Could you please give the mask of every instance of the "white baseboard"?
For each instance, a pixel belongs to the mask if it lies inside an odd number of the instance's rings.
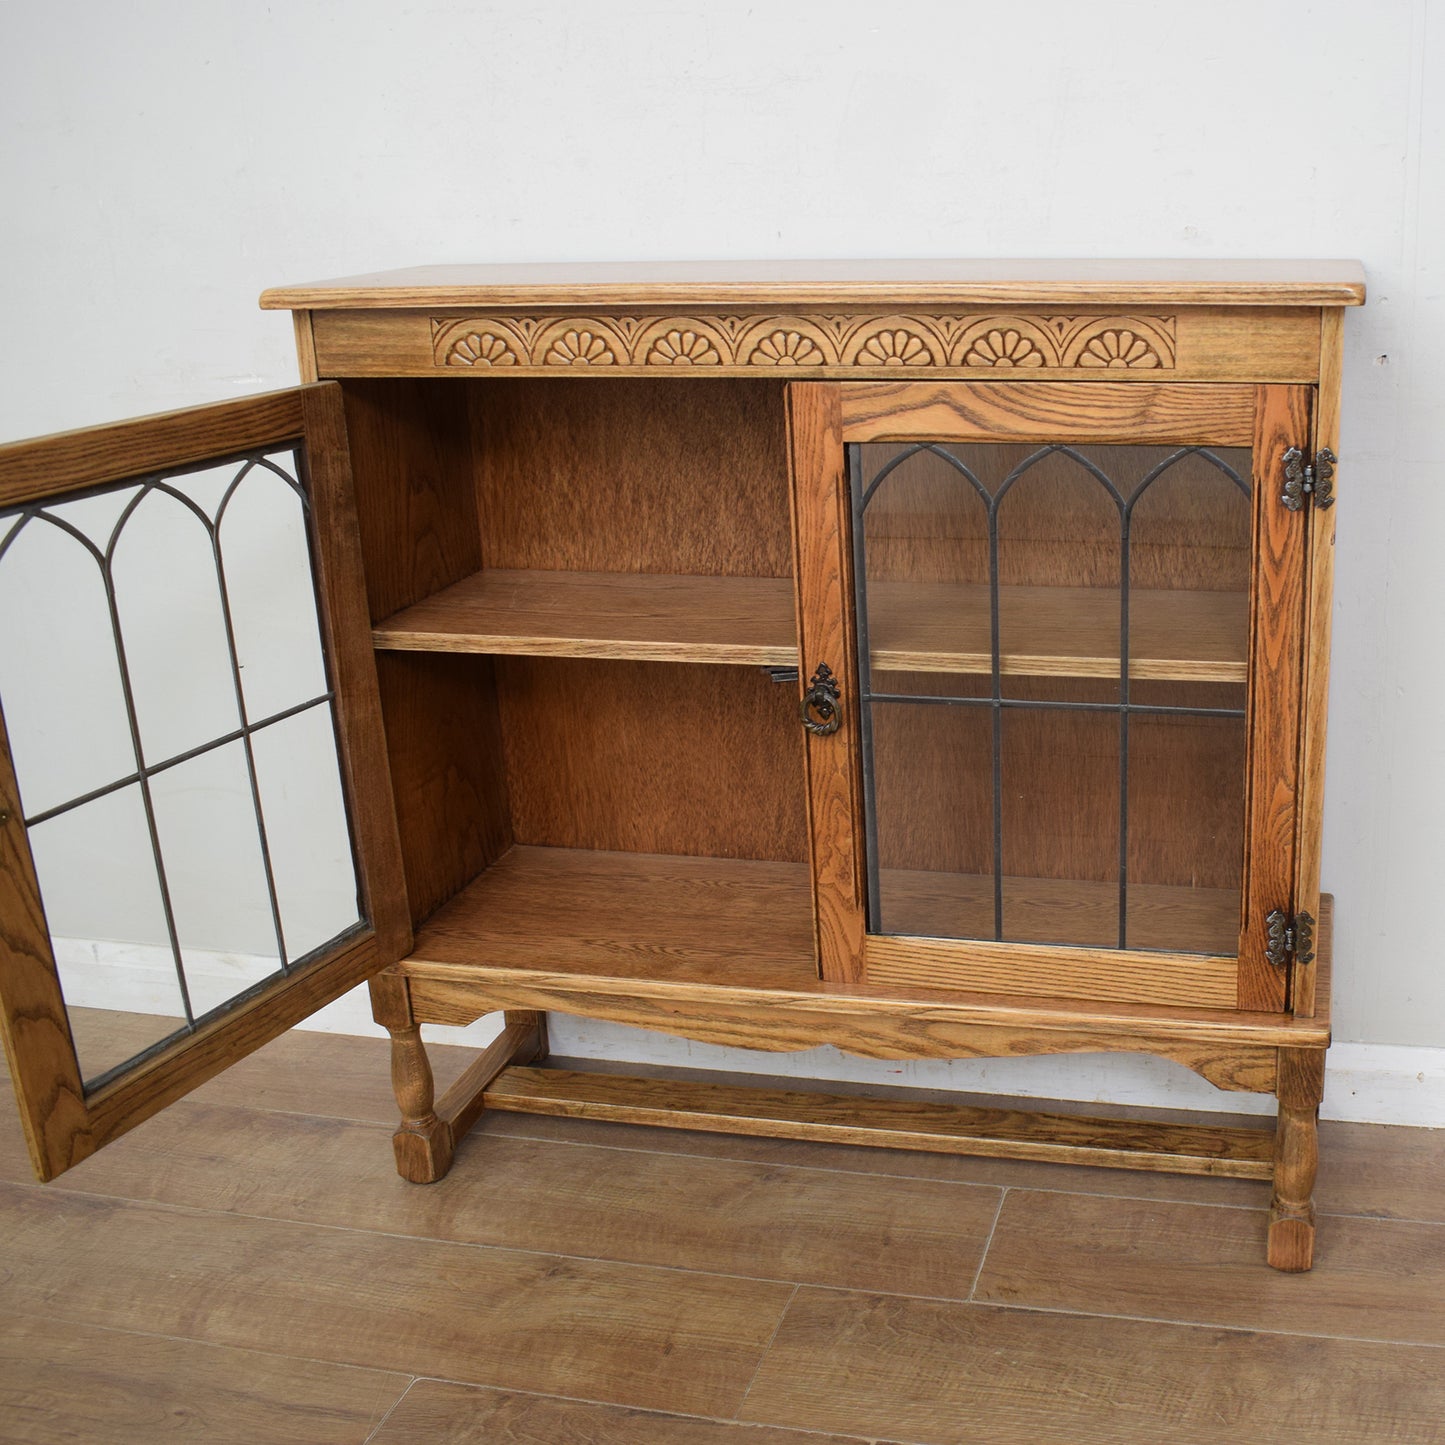
[[[608,1023],[552,1014],[549,1023],[551,1050],[561,1056],[664,1066],[1051,1099],[1237,1113],[1273,1113],[1273,1098],[1218,1090],[1179,1064],[1140,1054],[1076,1055],[978,1060],[880,1061],[856,1058],[827,1047],[799,1053],[777,1053],[723,1048]],[[1345,1042],[1335,1044],[1329,1052],[1323,1118],[1362,1122],[1445,1128],[1445,1048]],[[74,1005],[140,1012],[166,1012],[174,995],[169,950],[147,946],[99,944],[90,940],[56,939],[55,950],[68,1000]],[[300,1027],[344,1034],[386,1036],[373,1020],[365,987],[348,993],[304,1022]],[[255,960],[236,954],[192,952],[188,968],[216,980],[254,978]],[[425,1036],[435,1042],[481,1047],[497,1035],[499,1022],[487,1017],[463,1029],[426,1025]]]

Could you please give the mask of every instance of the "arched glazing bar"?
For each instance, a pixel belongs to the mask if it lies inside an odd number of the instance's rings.
[[[200,1016],[193,1010],[150,782],[160,774],[233,743],[242,743],[280,970],[288,974],[307,962],[317,950],[295,959],[288,956],[252,741],[255,733],[336,699],[328,664],[324,691],[264,717],[250,718],[245,700],[220,531],[229,505],[247,478],[264,472],[275,476],[292,492],[309,519],[304,453],[298,448],[281,453],[292,461],[289,471],[273,451],[241,454],[118,482],[0,512],[0,521],[19,518],[0,539],[0,568],[29,527],[54,526],[80,546],[97,566],[103,587],[135,768],[125,775],[23,818],[24,827],[34,827],[133,785],[139,788],[173,963],[185,1015],[185,1025],[118,1066],[86,1082],[89,1089],[98,1088],[221,1013],[235,1008],[266,986],[269,980],[257,982]],[[240,726],[184,751],[156,760],[146,758],[114,577],[116,550],[129,524],[149,497],[160,495],[178,503],[203,529],[215,570],[231,678]],[[99,544],[57,510],[77,502],[134,491]],[[184,477],[220,467],[236,467],[212,514],[177,485]],[[346,822],[355,860],[354,836],[349,815]],[[337,724],[334,707],[330,707],[334,737]],[[314,547],[310,555],[315,579]]]
[[[846,449],[850,488],[865,820],[869,929],[878,931],[882,916],[872,707],[875,702],[989,708],[992,713],[992,863],[994,941],[1004,940],[1002,722],[1004,710],[1115,713],[1119,716],[1118,855],[1117,948],[1128,947],[1129,719],[1133,714],[1243,719],[1244,709],[1135,702],[1130,691],[1131,546],[1134,511],[1140,500],[1159,479],[1190,457],[1198,457],[1221,474],[1249,498],[1251,483],[1215,452],[1204,446],[1179,447],[1150,468],[1127,495],[1095,461],[1078,449],[1062,443],[1042,445],[1016,465],[992,493],[969,466],[941,443],[921,442],[903,448],[869,478],[863,473],[861,445],[849,444]],[[1003,696],[1000,611],[999,510],[1004,498],[1023,477],[1051,456],[1066,456],[1103,488],[1118,512],[1120,548],[1119,623],[1119,694],[1116,703],[1012,698]],[[942,459],[984,504],[987,530],[991,694],[987,697],[875,692],[873,688],[867,593],[866,511],[883,485],[905,462],[924,452]]]

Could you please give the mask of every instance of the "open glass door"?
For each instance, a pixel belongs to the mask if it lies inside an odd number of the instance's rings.
[[[37,1175],[49,1179],[406,952],[409,941],[349,481],[339,387],[327,384],[0,447],[0,1013],[9,1065]]]
[[[1285,450],[1309,439],[1309,393],[1305,388],[1046,382],[794,387],[795,439],[800,407],[831,416],[809,455],[794,453],[801,506],[836,510],[831,548],[801,569],[807,671],[826,661],[842,676],[836,710],[848,725],[809,738],[815,824],[833,820],[829,839],[816,838],[820,952],[825,974],[875,984],[1226,1008],[1283,1008],[1288,974],[1270,936],[1269,914],[1290,909],[1301,672],[1305,520],[1281,500]],[[822,861],[848,832],[851,867]]]

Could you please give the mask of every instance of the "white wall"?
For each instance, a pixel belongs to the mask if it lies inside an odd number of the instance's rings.
[[[1442,0],[1218,0],[1192,6],[1125,0],[935,3],[582,0],[353,0],[353,4],[0,3],[0,260],[0,435],[14,437],[283,385],[295,378],[288,317],[255,310],[263,285],[428,261],[783,256],[1353,256],[1366,262],[1371,303],[1348,317],[1324,882],[1338,895],[1337,1038],[1445,1048],[1445,983],[1437,898],[1445,846],[1445,685],[1439,538],[1445,534],[1445,461],[1438,427],[1445,383],[1445,15]]]

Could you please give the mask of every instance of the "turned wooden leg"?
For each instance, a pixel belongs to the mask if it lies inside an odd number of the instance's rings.
[[[393,1140],[398,1173],[413,1183],[429,1183],[441,1179],[450,1167],[453,1155],[452,1128],[435,1111],[433,1077],[418,1024],[407,1027],[390,1029],[393,1089],[403,1117]]]
[[[1278,1059],[1278,1119],[1275,1142],[1274,1191],[1269,1215],[1267,1256],[1269,1265],[1282,1271],[1303,1272],[1312,1267],[1315,1232],[1315,1211],[1312,1196],[1318,1165],[1318,1112],[1323,1090],[1324,1051],[1280,1049]]]
[[[434,1183],[447,1173],[453,1157],[452,1127],[436,1111],[433,1075],[418,1026],[412,1016],[406,978],[385,971],[370,982],[374,1016],[391,1035],[391,1067],[393,1087],[402,1118],[392,1140],[399,1175],[413,1183]]]

